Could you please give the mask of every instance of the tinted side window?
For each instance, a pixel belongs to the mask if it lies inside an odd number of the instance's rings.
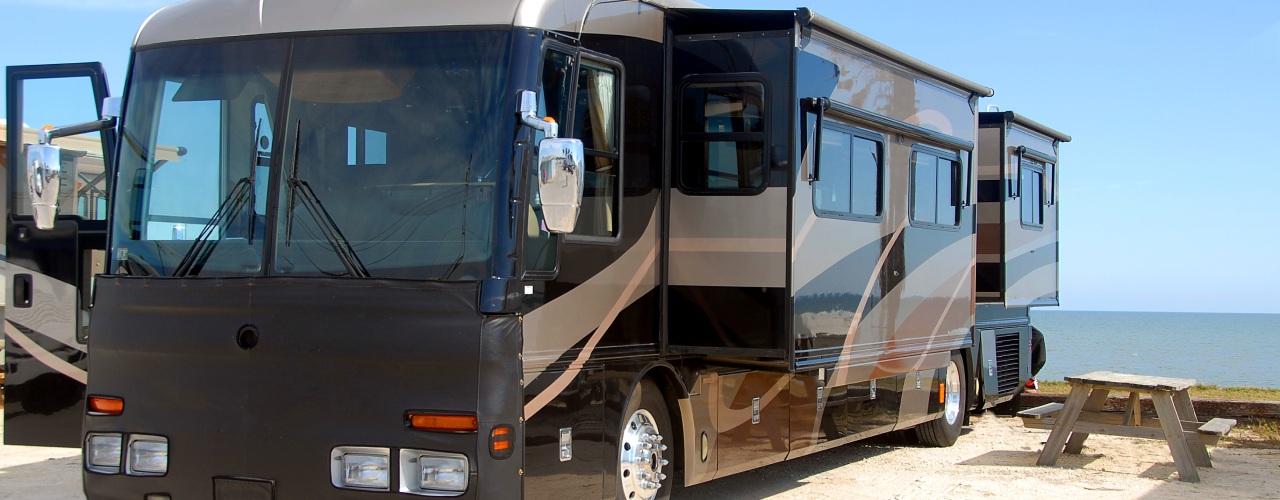
[[[881,141],[858,135],[854,130],[831,124],[824,126],[819,180],[814,183],[814,210],[821,215],[836,217],[878,217],[882,212],[883,145]]]
[[[1044,165],[1023,158],[1020,173],[1021,180],[1020,191],[1021,222],[1027,225],[1042,226],[1044,222],[1044,206],[1046,202],[1044,183]]]
[[[571,137],[580,139],[583,143],[585,156],[584,179],[585,186],[581,211],[573,235],[593,237],[612,238],[618,234],[621,187],[619,183],[620,175],[619,116],[621,97],[621,86],[619,70],[597,61],[583,59],[579,70]]]
[[[957,157],[944,155],[916,149],[913,153],[912,166],[911,216],[913,222],[930,225],[955,227],[959,222],[959,202],[960,188],[963,183],[960,178],[960,164]]]
[[[765,187],[766,175],[765,147],[766,137],[764,114],[765,104],[765,87],[760,82],[735,82],[729,83],[707,82],[686,84],[681,94],[680,117],[680,187],[691,192],[754,193]]]

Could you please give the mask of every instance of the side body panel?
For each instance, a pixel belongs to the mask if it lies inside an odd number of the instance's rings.
[[[1011,187],[1008,183],[1005,162],[1007,156],[1004,145],[1004,127],[985,125],[978,130],[978,161],[977,176],[978,180],[976,209],[977,217],[977,229],[976,300],[980,303],[1004,303],[1004,200]]]
[[[815,189],[810,181],[817,139],[808,139],[809,149],[798,156],[793,201],[791,294],[795,304],[792,319],[798,374],[818,372],[823,392],[816,404],[840,415],[862,415],[860,420],[826,418],[803,430],[795,427],[812,408],[793,411],[793,440],[814,445],[811,452],[830,439],[919,423],[937,409],[926,398],[936,371],[946,366],[950,352],[968,347],[973,318],[974,209],[962,202],[970,198],[972,176],[964,175],[958,191],[960,202],[955,226],[921,224],[911,215],[913,156],[924,147],[947,152],[959,161],[961,172],[967,172],[971,152],[887,128],[869,120],[828,111],[823,126],[852,130],[879,143],[881,208],[878,215],[843,217],[820,214],[814,205]],[[966,93],[930,80],[841,41],[818,33],[804,41],[797,62],[798,99],[826,98],[837,104],[946,135],[970,144],[975,139],[976,118]],[[897,394],[901,399],[890,403],[869,398],[873,381],[879,393]],[[828,155],[821,160],[826,175],[835,175]],[[797,132],[813,137],[814,118],[808,116],[809,129]],[[920,389],[916,390],[916,375],[921,377]]]
[[[671,161],[669,254],[666,275],[669,292],[668,344],[672,350],[771,359],[782,364],[788,357],[786,310],[788,185],[792,145],[790,97],[793,93],[790,72],[795,24],[789,13],[772,12],[754,16],[738,13],[742,21],[758,23],[761,31],[716,35],[714,30],[747,29],[727,17],[717,24],[694,16],[675,25],[672,46],[673,73],[671,80],[675,112]],[[685,96],[700,86],[757,86],[762,91],[762,168],[759,187],[732,189],[710,189],[685,185],[684,169],[699,168],[697,148],[712,148],[738,141],[737,159],[719,159],[724,163],[746,162],[750,154],[741,135],[724,134],[726,143],[698,137],[723,125],[710,118],[698,122],[689,116],[708,111],[716,104],[687,102]],[[725,168],[712,164],[710,152],[707,169]]]
[[[1069,141],[1070,137],[1011,112],[984,112],[979,114],[978,224],[977,298],[978,364],[983,396],[974,406],[997,404],[1011,399],[1031,376],[1031,361],[1035,348],[1029,311],[1032,306],[1058,306],[1058,149],[1060,142]]]
[[[660,205],[664,163],[663,147],[665,53],[661,38],[664,15],[652,6],[636,4],[610,4],[591,11],[587,32],[605,32],[625,17],[630,24],[618,34],[584,34],[582,48],[616,60],[622,69],[621,146],[621,200],[618,209],[618,236],[611,241],[590,241],[570,236],[560,236],[558,270],[552,275],[524,276],[526,292],[522,306],[525,452],[524,483],[528,498],[576,498],[613,495],[618,456],[616,435],[622,423],[622,409],[640,374],[658,360],[660,303],[659,276],[661,225]],[[572,129],[572,124],[562,124],[562,130]],[[676,410],[674,398],[668,406]]]
[[[1002,153],[1007,166],[1005,175],[1021,184],[1018,198],[1006,200],[1004,214],[1005,304],[1011,307],[1026,306],[1058,306],[1058,206],[1056,202],[1057,162],[1040,162],[1045,182],[1041,195],[1047,203],[1042,204],[1043,223],[1039,225],[1025,223],[1019,204],[1033,196],[1024,179],[1026,169],[1019,167],[1019,148],[1027,148],[1056,157],[1057,147],[1053,140],[1014,123],[1008,127]]]

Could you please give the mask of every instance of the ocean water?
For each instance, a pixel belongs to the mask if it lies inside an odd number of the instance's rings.
[[[1032,322],[1046,336],[1047,362],[1037,378],[1048,381],[1061,381],[1063,377],[1104,370],[1108,371],[1193,379],[1202,384],[1280,388],[1280,314],[1163,313],[1147,312],[1095,312],[1032,309]]]

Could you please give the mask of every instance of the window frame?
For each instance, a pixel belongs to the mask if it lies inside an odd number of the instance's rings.
[[[963,222],[962,218],[968,188],[967,184],[966,165],[961,154],[957,151],[944,149],[918,143],[912,145],[911,150],[908,189],[908,218],[912,227],[916,227],[941,230],[958,231]],[[916,211],[917,206],[916,197],[916,172],[918,165],[918,157],[920,153],[926,154],[942,160],[948,160],[953,163],[951,179],[952,191],[951,195],[955,209],[955,224],[946,224],[917,218]],[[934,169],[936,174],[938,164],[934,163]],[[935,207],[935,217],[937,212]]]
[[[674,153],[676,166],[672,176],[672,185],[683,194],[694,196],[753,196],[763,193],[770,185],[772,166],[769,155],[771,148],[772,129],[770,115],[772,100],[772,90],[767,78],[760,72],[744,72],[709,75],[692,75],[685,78],[677,85],[674,95],[675,104],[673,112],[674,138],[672,146]],[[711,140],[717,134],[744,136],[758,136],[761,143],[762,168],[762,181],[759,187],[749,188],[718,189],[708,188],[690,188],[683,184],[685,164],[681,143],[690,138],[704,143],[719,142]],[[761,89],[761,99],[760,108],[762,132],[685,132],[684,127],[683,95],[690,86],[696,84],[758,84]],[[732,139],[735,143],[757,140],[753,139]]]
[[[584,161],[594,157],[603,157],[615,159],[616,179],[614,188],[615,212],[614,230],[612,236],[583,235],[572,232],[564,233],[564,241],[574,243],[616,245],[622,240],[624,220],[624,197],[625,167],[624,163],[625,121],[625,94],[626,82],[625,67],[620,59],[585,49],[578,48],[575,55],[573,83],[574,97],[569,104],[570,123],[565,124],[561,131],[573,131],[577,125],[577,99],[578,83],[582,73],[584,61],[613,70],[616,76],[614,101],[616,154],[584,147]],[[585,199],[579,211],[578,224],[582,222],[582,214],[586,206]]]
[[[886,183],[885,168],[888,153],[887,140],[885,134],[846,124],[837,120],[825,119],[822,126],[826,130],[849,134],[853,138],[860,138],[873,142],[879,146],[879,155],[877,159],[876,204],[876,215],[853,212],[853,159],[851,155],[849,167],[850,191],[850,212],[845,212],[819,209],[815,198],[817,194],[816,184],[822,180],[820,179],[812,184],[810,200],[813,211],[818,217],[869,222],[879,222],[883,220],[885,209],[885,202]],[[829,172],[826,166],[818,165],[819,171],[824,173]],[[820,148],[821,144],[815,145]]]
[[[521,279],[532,280],[552,280],[559,274],[561,266],[561,246],[564,242],[563,233],[549,233],[548,250],[552,252],[550,268],[531,267],[530,242],[534,239],[529,236],[529,217],[523,213],[519,216],[521,229],[518,246],[518,267]],[[538,62],[535,72],[536,87],[539,92],[544,92],[542,76],[546,70],[546,66],[551,52],[557,52],[567,55],[572,59],[569,64],[570,80],[576,82],[578,65],[577,58],[581,56],[578,48],[551,38],[547,38],[542,41],[538,54]],[[533,209],[533,200],[536,195],[537,185],[535,179],[537,175],[537,166],[538,144],[546,136],[539,130],[529,130],[530,142],[527,147],[528,151],[522,155],[530,170],[521,176],[522,191],[528,198],[520,212]],[[573,117],[572,101],[566,111],[567,116]],[[534,215],[534,222],[541,227],[541,215]],[[569,123],[557,124],[568,131]],[[540,110],[540,117],[551,110]],[[539,95],[540,101],[545,102],[545,96]]]
[[[1040,161],[1019,155],[1018,174],[1018,192],[1019,216],[1021,227],[1032,230],[1043,230],[1044,222],[1047,207],[1050,203],[1047,195],[1046,182],[1048,178],[1047,170],[1050,163]],[[1039,222],[1029,221],[1024,217],[1027,204],[1027,197],[1022,185],[1025,174],[1024,170],[1037,173],[1040,178],[1039,187]],[[1022,163],[1029,160],[1030,165]]]

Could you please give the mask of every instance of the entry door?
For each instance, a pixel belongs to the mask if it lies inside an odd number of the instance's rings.
[[[88,315],[93,275],[104,271],[110,186],[113,175],[115,130],[55,139],[51,143],[62,147],[59,210],[54,229],[36,229],[28,190],[26,151],[43,125],[64,126],[102,119],[101,104],[108,94],[104,70],[99,62],[7,67],[7,105],[3,184],[6,229],[0,247],[5,253],[4,269],[5,395],[4,443],[9,444],[79,447],[87,377]]]

